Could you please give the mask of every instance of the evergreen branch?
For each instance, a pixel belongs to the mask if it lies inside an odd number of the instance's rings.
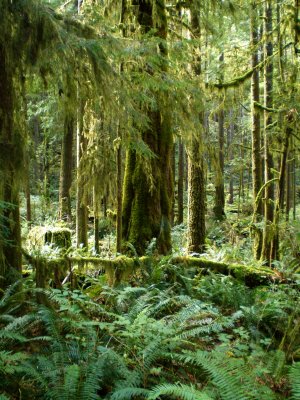
[[[241,84],[243,83],[250,78],[255,71],[255,70],[259,70],[271,59],[276,56],[279,52],[279,50],[277,50],[270,56],[266,58],[254,67],[247,71],[242,75],[231,80],[227,82],[218,83],[210,84],[211,87],[214,87],[220,89],[225,89],[231,87],[237,87]],[[293,44],[293,42],[289,42],[284,46],[284,50],[285,49],[289,47]]]

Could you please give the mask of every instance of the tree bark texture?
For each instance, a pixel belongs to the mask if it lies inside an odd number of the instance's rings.
[[[205,227],[205,178],[203,158],[199,148],[199,144],[194,139],[191,146],[188,168],[189,188],[188,197],[189,201],[188,206],[188,251],[199,253],[203,252],[205,247],[205,234],[206,236]]]
[[[259,81],[259,70],[255,69],[251,79],[251,106],[252,128],[252,173],[253,195],[253,200],[254,224],[258,223],[262,220],[263,212],[263,204],[261,198],[257,197],[263,182],[262,171],[261,142],[261,138],[260,115],[259,111],[255,106],[255,102],[259,102],[260,98]],[[257,5],[255,1],[251,3],[251,35],[252,57],[251,62],[252,68],[255,68],[259,62],[258,51],[259,30],[258,25]],[[262,230],[254,225],[254,237],[253,248],[254,256],[257,260],[260,258],[262,249]]]
[[[272,234],[272,225],[274,217],[274,183],[271,183],[266,186],[265,195],[264,214],[265,224],[264,222],[263,241],[261,258],[267,262],[270,265],[272,258],[271,250]],[[272,117],[271,113],[265,110],[264,113],[264,147],[265,169],[265,183],[275,178],[273,173],[274,165],[273,156],[271,152],[271,131]],[[271,0],[266,0],[264,12],[264,32],[266,36],[266,42],[264,52],[265,59],[272,57],[273,53],[272,32],[272,4]],[[273,64],[270,59],[264,66],[264,106],[267,108],[273,108],[273,98],[272,94],[273,88]]]
[[[184,158],[185,160],[184,153],[184,146],[182,140],[182,139],[179,140],[178,153],[178,177],[177,190],[178,212],[177,223],[182,225],[183,221],[184,203],[183,205],[184,197]]]
[[[215,219],[219,221],[223,220],[226,217],[224,209],[225,209],[225,202],[224,179],[224,121],[225,117],[223,108],[218,111],[218,141],[219,147],[217,163],[215,191],[215,202],[214,209]],[[223,78],[223,73],[224,53],[222,53],[219,59],[220,63],[221,75]]]
[[[77,173],[76,190],[77,194],[76,199],[76,243],[77,247],[82,246],[87,248],[88,244],[87,228],[88,222],[88,212],[87,205],[85,204],[84,191],[80,179],[81,160],[82,156],[86,150],[87,146],[87,139],[84,135],[83,123],[84,111],[84,105],[85,103],[82,99],[78,98],[77,123],[76,157]]]
[[[200,253],[204,250],[205,244],[205,237],[206,233],[205,224],[205,200],[206,196],[205,187],[205,178],[203,154],[203,143],[204,121],[204,112],[199,113],[200,124],[202,129],[197,136],[192,138],[189,151],[188,166],[188,220],[188,251]],[[200,28],[200,11],[196,5],[191,5],[191,25],[195,36],[200,40],[201,35]],[[197,56],[192,67],[195,75],[201,75],[201,58]]]
[[[172,161],[173,140],[170,125],[168,107],[166,96],[159,92],[155,94],[157,106],[154,110],[148,105],[147,115],[149,120],[149,127],[142,132],[142,139],[149,147],[156,157],[150,160],[153,184],[151,188],[149,176],[144,167],[144,160],[132,150],[127,151],[124,182],[123,199],[123,214],[122,223],[123,239],[133,245],[138,254],[143,254],[152,238],[157,238],[157,250],[161,255],[169,252],[171,248],[170,226],[173,190]],[[153,9],[152,1],[133,1],[133,5],[138,6],[137,18],[142,34],[148,33],[151,29],[156,28],[155,36],[165,40],[167,35],[167,23],[165,11],[165,4],[163,0],[157,1],[156,10],[159,14],[159,23],[155,25],[152,17]],[[159,46],[160,54],[165,58],[167,50],[162,40]],[[162,64],[162,72],[167,66]]]
[[[14,122],[13,118],[14,108],[14,99],[13,76],[9,65],[8,56],[5,43],[0,39],[0,163],[1,167],[0,174],[0,274],[1,278],[0,285],[2,287],[6,286],[13,277],[16,272],[21,274],[21,236],[20,225],[19,202],[19,176],[23,163],[23,143],[18,129],[14,129]]]
[[[72,175],[73,153],[73,146],[74,124],[74,116],[67,113],[65,116],[61,155],[60,179],[59,198],[59,218],[64,221],[71,222],[71,198],[70,191],[72,183]]]

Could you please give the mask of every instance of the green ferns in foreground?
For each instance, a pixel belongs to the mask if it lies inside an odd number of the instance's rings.
[[[298,287],[287,285],[250,289],[229,277],[211,275],[203,278],[184,276],[184,270],[177,270],[171,283],[169,265],[166,270],[160,265],[160,281],[147,286],[112,288],[101,284],[101,278],[86,291],[93,294],[94,301],[83,291],[33,289],[31,280],[25,281],[21,290],[19,282],[8,289],[0,301],[0,399],[28,399],[71,400],[108,399],[115,400],[138,399],[229,400],[300,399],[300,379],[299,346],[299,312]]]

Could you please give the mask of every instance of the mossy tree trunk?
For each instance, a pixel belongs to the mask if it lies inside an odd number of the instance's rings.
[[[218,142],[219,146],[218,151],[218,157],[216,161],[216,173],[215,196],[215,200],[214,211],[215,219],[219,221],[223,220],[226,217],[225,212],[225,202],[224,179],[224,121],[225,117],[223,108],[221,108],[218,113]],[[223,72],[222,72],[224,61],[224,53],[222,53],[219,59],[220,63],[221,75],[222,80],[223,78]]]
[[[272,240],[271,245],[271,249],[272,259],[279,259],[279,226],[280,214],[284,208],[285,186],[286,175],[288,181],[289,177],[287,175],[287,167],[288,157],[289,151],[290,139],[293,133],[293,123],[295,119],[295,110],[291,110],[286,117],[286,123],[285,132],[283,140],[283,146],[281,154],[280,167],[278,186],[278,198],[277,198],[273,224],[274,224],[274,231]]]
[[[252,121],[252,172],[253,192],[254,232],[253,252],[256,259],[260,259],[262,248],[262,230],[255,225],[262,220],[263,212],[263,208],[262,199],[257,197],[262,185],[262,165],[261,148],[260,115],[259,110],[255,108],[255,102],[259,102],[260,98],[259,87],[259,71],[257,68],[253,74],[251,79],[251,103],[252,109],[251,113]],[[255,68],[259,62],[258,57],[258,42],[259,38],[258,23],[257,6],[256,1],[253,1],[250,6],[251,30],[251,36],[252,56],[251,63],[253,68]]]
[[[14,100],[13,75],[9,61],[9,46],[0,38],[0,163],[1,167],[0,174],[0,275],[4,282],[0,282],[0,286],[5,286],[8,282],[12,274],[8,271],[21,273],[21,239],[20,226],[19,203],[19,172],[22,166],[23,156],[23,145],[19,131],[14,125]]]
[[[173,144],[167,100],[167,95],[159,91],[155,95],[158,106],[153,109],[148,105],[147,115],[149,120],[149,126],[142,134],[143,140],[156,156],[150,160],[154,185],[151,187],[149,177],[144,167],[144,160],[133,150],[128,150],[126,158],[123,197],[123,214],[122,223],[123,240],[130,242],[139,254],[143,254],[152,237],[157,239],[157,249],[160,254],[167,254],[171,248],[170,226],[173,190],[172,163],[172,154]],[[140,26],[142,34],[148,34],[151,29],[156,28],[155,35],[163,40],[159,46],[159,51],[163,58],[167,56],[167,50],[163,41],[167,38],[167,22],[165,10],[165,2],[161,0],[156,2],[156,10],[159,14],[159,21],[154,24],[153,15],[153,3],[140,0],[131,2],[137,9],[137,20]],[[162,61],[162,72],[167,67]]]
[[[122,217],[123,185],[123,178],[122,157],[122,153],[123,155],[121,142],[120,141],[117,151],[116,159],[117,169],[117,210],[116,233],[116,251],[121,254],[122,246]],[[118,137],[121,139],[120,125],[119,127],[118,125]]]
[[[77,147],[76,153],[77,175],[76,190],[77,194],[76,199],[76,243],[77,247],[82,246],[87,248],[88,244],[87,229],[88,215],[88,211],[86,203],[84,197],[84,192],[83,187],[80,181],[81,160],[82,156],[86,150],[87,146],[87,139],[84,134],[83,123],[85,101],[79,98],[78,97],[77,123],[77,139],[76,143]]]
[[[264,140],[265,174],[265,183],[271,181],[274,177],[273,171],[274,165],[273,156],[271,152],[271,132],[273,119],[271,113],[267,111],[267,108],[273,108],[273,65],[272,61],[268,61],[264,67],[264,104],[265,108],[264,115]],[[272,231],[273,227],[272,226],[274,218],[274,183],[272,182],[266,186],[265,193],[264,218],[265,222],[264,225],[261,259],[266,261],[269,266],[273,258],[271,245],[273,233]],[[265,59],[272,57],[273,53],[272,31],[273,27],[272,18],[272,4],[271,0],[267,0],[265,3],[264,16],[264,32],[266,36],[266,42],[264,52]],[[275,252],[277,251],[273,248]]]
[[[203,156],[201,155],[202,149],[200,143],[193,139],[191,145],[188,169],[189,185],[188,200],[188,251],[199,253],[203,252],[205,247],[205,237],[206,233],[205,228],[205,177]]]
[[[192,137],[190,147],[188,150],[189,159],[188,157],[188,251],[200,253],[204,250],[205,244],[205,237],[206,233],[205,226],[205,176],[203,154],[203,142],[204,120],[204,113],[203,111],[199,113],[199,119],[201,130],[197,132],[197,136]],[[190,8],[191,14],[191,25],[195,38],[200,39],[201,35],[200,28],[200,9],[193,3]],[[198,56],[194,61],[193,68],[195,75],[201,75],[201,60]]]
[[[183,196],[184,192],[184,186],[183,188],[184,182],[184,146],[182,140],[183,139],[179,139],[178,154],[178,184],[177,188],[178,194],[177,192],[178,204],[178,212],[177,223],[179,224],[183,223],[183,216],[184,206],[183,202],[184,198]]]
[[[233,153],[232,146],[234,134],[234,123],[231,121],[229,126],[227,130],[227,151],[229,164],[231,164],[233,159]],[[233,204],[234,200],[234,185],[233,174],[231,171],[229,181],[229,197],[228,202],[229,204]],[[230,118],[232,118],[232,111],[230,114]]]
[[[67,78],[66,83],[64,105],[64,127],[62,143],[61,154],[60,176],[59,187],[59,218],[64,221],[71,222],[71,196],[70,192],[72,183],[73,155],[73,145],[75,120],[74,102],[76,105],[76,97],[75,90]]]

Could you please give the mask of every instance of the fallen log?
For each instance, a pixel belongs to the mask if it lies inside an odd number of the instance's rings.
[[[127,280],[138,270],[149,267],[154,262],[160,261],[150,257],[138,257],[132,258],[124,256],[120,256],[112,259],[108,259],[97,257],[83,257],[66,255],[58,258],[49,258],[37,256],[33,256],[23,251],[23,255],[36,271],[36,281],[37,287],[46,287],[49,280],[53,279],[56,287],[60,287],[64,277],[68,274],[71,278],[75,268],[79,274],[86,274],[103,271],[107,274],[109,284],[113,286]],[[247,286],[252,287],[263,285],[267,285],[281,280],[280,274],[276,271],[266,267],[257,267],[238,264],[212,261],[202,257],[180,256],[172,257],[165,263],[176,265],[181,265],[185,268],[194,268],[204,275],[209,273],[209,271],[226,275],[230,275],[239,280],[244,282]]]
[[[280,275],[278,272],[267,267],[257,267],[239,264],[232,264],[221,262],[212,261],[205,258],[200,257],[200,258],[188,256],[178,256],[172,258],[171,262],[176,265],[181,265],[187,268],[195,268],[200,270],[204,275],[208,273],[208,271],[225,275],[230,275],[239,280],[244,282],[247,286],[252,287],[263,285],[269,285],[270,283],[279,282],[281,279]]]

